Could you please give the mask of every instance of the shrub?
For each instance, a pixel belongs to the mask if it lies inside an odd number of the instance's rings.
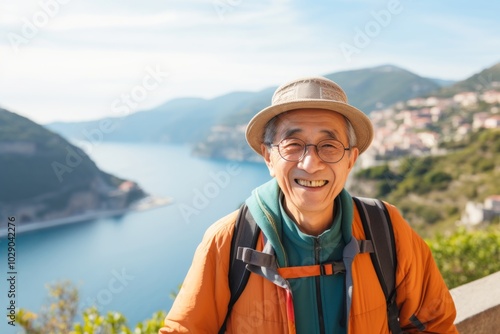
[[[427,240],[433,254],[435,260],[442,273],[443,277],[449,288],[453,288],[496,272],[500,270],[500,231],[491,228],[487,230],[469,232],[464,229],[459,229],[448,237],[440,234],[431,240]]]
[[[443,190],[445,190],[453,179],[452,176],[445,172],[441,171],[432,171],[425,175],[423,179],[422,185],[422,189]]]
[[[101,315],[97,308],[91,307],[84,310],[82,315],[83,323],[73,323],[78,307],[78,290],[70,281],[64,281],[47,286],[50,298],[50,305],[42,307],[39,315],[22,308],[17,313],[16,320],[23,329],[28,334],[67,333],[72,334],[100,334],[104,333],[109,334],[157,334],[163,323],[166,313],[162,311],[157,312],[153,314],[152,318],[139,323],[133,328],[128,327],[126,317],[122,314],[118,312],[109,312],[105,315]]]

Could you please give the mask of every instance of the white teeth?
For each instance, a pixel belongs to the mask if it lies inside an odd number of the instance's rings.
[[[311,181],[307,180],[297,179],[297,183],[303,186],[310,187],[320,187],[326,184],[328,182],[325,180],[315,180]]]

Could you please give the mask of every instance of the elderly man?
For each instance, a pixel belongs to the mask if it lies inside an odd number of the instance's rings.
[[[221,219],[209,228],[196,252],[192,265],[160,333],[217,333],[221,331],[232,333],[389,333],[386,300],[369,254],[356,254],[351,262],[346,262],[345,251],[352,242],[365,239],[365,234],[359,213],[350,195],[344,188],[345,182],[359,155],[365,151],[372,141],[373,129],[370,120],[360,111],[347,103],[346,95],[336,83],[324,78],[315,77],[296,80],[279,87],[273,96],[272,105],[259,112],[248,124],[246,135],[249,145],[263,157],[273,179],[267,183],[255,189],[246,201],[246,206],[261,231],[256,248],[274,256],[272,261],[275,268],[282,269],[344,261],[346,270],[336,274],[288,278],[269,268],[260,268],[261,275],[251,274],[243,291],[229,313],[228,306],[231,295],[228,278],[232,240],[234,233],[237,211]],[[455,310],[452,299],[427,246],[402,218],[395,207],[386,203],[393,229],[397,259],[397,269],[395,273],[396,303],[399,310],[399,326],[406,332],[457,333],[454,326]]]

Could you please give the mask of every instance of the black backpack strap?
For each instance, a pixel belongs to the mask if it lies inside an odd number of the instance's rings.
[[[260,232],[260,229],[248,209],[247,205],[244,203],[240,208],[237,218],[236,217],[235,229],[231,244],[229,270],[228,273],[230,292],[231,290],[231,297],[229,302],[225,320],[219,331],[220,334],[224,333],[226,329],[227,321],[234,305],[244,289],[247,283],[250,273],[246,268],[246,263],[236,259],[237,252],[239,247],[245,247],[255,249]]]
[[[387,210],[385,206],[380,200],[368,198],[352,197],[358,209],[367,240],[371,240],[373,245],[374,252],[370,253],[371,258],[386,299],[389,329],[394,334],[403,333],[399,323],[399,310],[396,303],[396,292],[395,281],[397,262],[394,234],[391,221]]]

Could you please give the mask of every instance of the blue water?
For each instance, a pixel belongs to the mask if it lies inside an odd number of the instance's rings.
[[[37,312],[47,299],[46,284],[69,279],[80,288],[80,310],[94,303],[103,313],[110,310],[122,312],[131,326],[150,317],[155,311],[162,310],[168,311],[172,303],[169,295],[182,281],[188,269],[197,245],[200,241],[206,228],[219,218],[236,209],[248,196],[253,188],[269,180],[269,174],[264,164],[252,163],[239,163],[201,159],[190,156],[189,148],[181,146],[138,144],[99,144],[90,147],[89,154],[101,169],[120,177],[137,181],[148,193],[174,198],[172,205],[141,212],[133,212],[117,218],[106,218],[19,234],[16,240],[16,264],[17,270],[16,305]],[[0,240],[0,267],[3,278],[0,287],[0,307],[5,310],[8,305],[6,278],[7,274],[6,239]],[[0,333],[16,333],[20,330],[7,325],[7,320],[0,320]],[[79,172],[77,166],[73,173]]]

